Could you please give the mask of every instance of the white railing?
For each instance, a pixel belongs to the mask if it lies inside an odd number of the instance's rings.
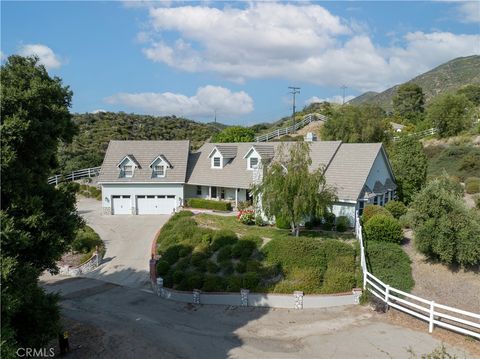
[[[62,182],[68,181],[72,181],[87,177],[94,177],[98,175],[100,171],[101,167],[91,167],[93,168],[88,168],[74,171],[70,173],[63,175],[59,174],[48,178],[48,184],[53,184],[57,185]]]
[[[433,301],[424,299],[397,289],[383,282],[368,271],[365,255],[362,227],[357,215],[356,224],[356,235],[360,243],[360,247],[361,265],[363,273],[363,288],[382,301],[388,306],[392,307],[425,321],[429,323],[429,333],[433,331],[435,325],[444,328],[480,339],[480,314],[470,312],[444,305],[438,304]]]
[[[426,130],[414,133],[408,134],[405,136],[412,136],[416,137],[421,138],[431,135],[432,135],[438,132],[438,129],[436,128],[431,128]],[[400,136],[396,136],[392,138],[395,141],[401,140],[403,138]]]
[[[273,138],[277,138],[284,135],[296,133],[295,132],[299,129],[314,121],[325,121],[328,119],[325,116],[317,113],[312,113],[304,116],[302,120],[294,124],[294,125],[278,129],[269,133],[259,136],[255,138],[255,142],[266,142]]]

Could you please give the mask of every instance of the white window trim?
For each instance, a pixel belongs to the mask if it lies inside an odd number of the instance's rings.
[[[132,178],[134,175],[135,169],[135,165],[133,164],[127,164],[122,166],[122,173],[124,178]],[[132,173],[131,175],[127,175],[125,167],[131,167],[132,169]]]
[[[260,158],[256,156],[249,156],[247,162],[247,166],[248,170],[253,170],[258,169],[258,167],[260,163]],[[254,166],[251,165],[251,159],[257,159],[257,164]]]
[[[167,168],[166,164],[162,162],[161,164],[157,164],[153,166],[153,174],[155,178],[162,178],[166,177],[166,174]],[[163,167],[163,175],[160,175],[158,171],[157,172],[156,167]]]
[[[222,164],[223,160],[222,156],[216,155],[212,157],[211,163],[211,167],[214,169],[221,169],[223,167]],[[215,159],[219,159],[220,161],[219,166],[215,166]]]

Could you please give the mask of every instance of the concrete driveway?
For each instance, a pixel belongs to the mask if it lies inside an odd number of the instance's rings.
[[[83,276],[130,287],[144,287],[149,283],[148,264],[150,257],[152,243],[157,233],[170,217],[169,215],[144,215],[140,216],[128,215],[120,215],[114,216],[102,215],[101,202],[93,199],[80,199],[77,203],[78,212],[99,235],[105,243],[106,251],[103,264],[94,271]]]

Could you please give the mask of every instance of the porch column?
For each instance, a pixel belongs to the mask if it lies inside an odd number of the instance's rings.
[[[211,196],[211,186],[209,186],[209,194],[208,192],[209,199],[213,198]]]
[[[238,209],[238,188],[235,188],[235,208]]]

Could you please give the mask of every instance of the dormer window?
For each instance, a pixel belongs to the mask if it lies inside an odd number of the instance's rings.
[[[249,169],[256,169],[258,168],[259,158],[255,157],[250,157],[249,160]]]
[[[172,166],[165,156],[163,155],[159,155],[151,162],[150,167],[152,170],[152,178],[161,178],[166,177],[168,168],[172,168]]]
[[[136,168],[141,168],[139,164],[135,158],[132,154],[128,154],[130,155],[127,155],[121,160],[117,166],[119,168],[120,172],[120,177],[125,178],[131,178],[134,176],[134,172]]]
[[[165,166],[163,165],[158,165],[154,166],[154,176],[158,178],[159,177],[165,177]]]
[[[133,177],[133,166],[131,165],[127,165],[123,166],[123,176],[127,178],[132,177]]]
[[[215,145],[209,154],[208,158],[209,157],[211,161],[211,168],[216,169],[220,169],[224,167],[229,163],[236,157],[237,151],[237,147],[230,145]]]
[[[221,157],[213,157],[213,167],[216,168],[221,168],[221,161],[222,161]]]

